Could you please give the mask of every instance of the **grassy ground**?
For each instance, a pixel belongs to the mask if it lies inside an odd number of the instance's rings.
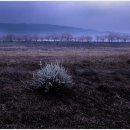
[[[0,105],[0,128],[130,128],[130,47],[103,47],[71,48],[46,48],[36,45],[32,47],[22,46],[18,46],[1,46],[0,49]],[[32,79],[32,75],[35,70],[39,69],[39,61],[41,60],[43,64],[50,62],[60,62],[66,67],[72,75],[74,84],[72,89],[53,93],[45,94],[28,89],[29,87],[29,83]]]

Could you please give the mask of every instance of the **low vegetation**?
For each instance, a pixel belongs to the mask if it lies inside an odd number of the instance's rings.
[[[70,48],[66,48],[62,47],[58,48],[46,47],[42,45],[37,44],[33,46],[20,45],[16,44],[7,46],[3,43],[0,47],[0,100],[0,128],[101,128],[130,128],[130,59],[130,45],[125,46],[111,47],[102,47]],[[55,70],[60,70],[59,72],[61,77],[65,77],[64,72],[66,76],[66,69],[62,69],[67,67],[67,74],[71,75],[74,83],[70,89],[66,89],[71,86],[67,85],[69,87],[63,87],[64,89],[54,91],[47,93],[41,90],[32,89],[31,87],[33,73],[39,76],[40,71],[40,77],[45,77],[47,72],[50,75]],[[63,64],[61,66],[55,64],[56,61]],[[42,65],[40,69],[39,65],[39,61],[42,61]],[[48,67],[49,71],[45,71]],[[67,83],[71,81],[67,79]],[[50,71],[53,67],[54,70]],[[63,76],[61,73],[62,70]]]
[[[56,89],[62,87],[69,87],[67,88],[71,87],[72,83],[72,78],[68,73],[67,71],[62,65],[58,64],[54,64],[50,63],[52,64],[48,64],[44,67],[39,70],[33,74],[33,84],[35,87],[35,89],[42,89],[46,92],[48,92],[53,89]]]

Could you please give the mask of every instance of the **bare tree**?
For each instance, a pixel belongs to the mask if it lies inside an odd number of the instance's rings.
[[[3,36],[0,36],[0,42],[3,42],[4,41]]]
[[[96,41],[99,42],[100,40],[100,36],[98,34],[96,37]]]
[[[24,35],[22,37],[23,41],[28,42],[33,41],[33,37],[32,36]]]
[[[59,41],[59,35],[57,34],[53,34],[52,33],[51,38],[54,42]]]
[[[79,38],[80,37],[77,36],[73,37],[73,40],[76,42],[80,41],[79,40]]]
[[[91,36],[86,36],[85,38],[87,42],[91,42],[93,39],[93,37]]]
[[[67,33],[63,34],[60,36],[61,41],[72,41],[73,37],[71,34]]]
[[[17,36],[17,41],[22,41],[23,42],[25,40],[24,37],[25,36]]]
[[[104,41],[108,38],[104,35],[103,35],[101,36],[100,37],[100,41],[102,42],[106,42]]]
[[[129,35],[125,34],[121,35],[121,38],[123,42],[127,42],[129,39]]]
[[[34,35],[33,37],[32,35],[32,40],[37,42],[39,40],[39,36],[38,35]]]
[[[15,38],[15,36],[11,34],[7,34],[9,35],[4,36],[4,40],[8,42],[13,42]]]
[[[45,39],[48,41],[51,41],[52,40],[52,36],[50,34],[46,36],[45,35]]]
[[[109,34],[107,35],[106,36],[106,37],[108,41],[108,42],[112,42],[116,39],[115,38],[114,34]]]
[[[82,36],[78,37],[78,40],[81,42],[85,42],[86,41],[86,37],[85,36]]]
[[[45,39],[45,37],[43,36],[39,38],[40,41],[44,41]]]

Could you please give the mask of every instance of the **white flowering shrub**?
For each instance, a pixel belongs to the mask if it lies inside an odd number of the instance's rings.
[[[71,75],[69,75],[66,69],[61,65],[57,64],[54,64],[50,63],[52,64],[48,64],[44,67],[41,67],[41,69],[34,73],[33,76],[33,81],[36,88],[43,88],[45,92],[49,92],[50,90],[50,89],[54,88],[54,89],[58,87],[71,87],[72,83],[72,79]]]

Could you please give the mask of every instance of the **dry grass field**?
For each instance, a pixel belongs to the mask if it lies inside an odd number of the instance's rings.
[[[130,128],[130,46],[114,47],[86,47],[82,48],[53,47],[47,47],[36,45],[32,46],[16,45],[8,45],[6,46],[0,45],[0,128]],[[42,61],[43,65],[46,63],[57,62],[62,63],[69,71],[72,75],[74,84],[72,88],[70,89],[63,90],[50,93],[47,94],[29,89],[29,86],[32,79],[32,75],[38,68],[40,70],[39,61]]]

